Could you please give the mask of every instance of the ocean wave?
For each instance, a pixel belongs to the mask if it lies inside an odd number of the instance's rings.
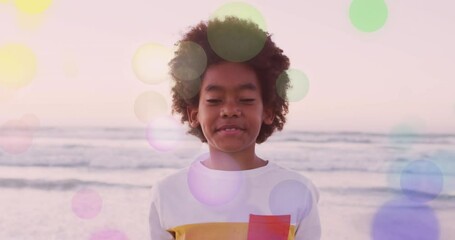
[[[126,163],[123,165],[96,164],[88,162],[77,162],[55,163],[10,163],[12,162],[2,163],[0,161],[0,166],[13,167],[39,167],[54,168],[52,167],[59,168],[85,168],[95,170],[144,170],[162,168],[173,168],[178,169],[184,166],[181,164],[174,164],[152,163],[145,163],[133,165],[129,165]]]
[[[421,133],[385,133],[363,132],[337,131],[331,132],[311,131],[287,130],[282,132],[277,132],[269,139],[272,141],[290,141],[326,143],[337,142],[360,143],[365,144],[386,141],[408,141],[425,144],[453,144],[455,140],[455,134]],[[37,129],[36,136],[41,137],[55,138],[98,139],[108,139],[115,141],[138,139],[143,139],[146,128],[130,127],[53,127],[44,127]]]
[[[4,178],[0,178],[0,188],[8,188],[19,189],[28,188],[41,190],[48,191],[68,191],[76,189],[83,187],[92,186],[104,187],[127,188],[149,188],[152,186],[137,185],[122,183],[113,183],[94,181],[87,181],[76,179],[55,180],[33,179],[35,180],[27,179]]]
[[[366,188],[360,187],[346,187],[342,188],[338,187],[324,187],[319,189],[320,191],[329,192],[338,194],[343,195],[362,194],[366,194],[370,196],[381,195],[393,195],[397,197],[405,197],[402,190],[400,189],[388,187],[370,187]],[[411,196],[426,199],[431,199],[435,198],[435,195],[424,192],[418,191],[413,191],[407,190],[407,193],[413,195]],[[440,192],[437,196],[437,200],[443,201],[447,201],[452,202],[455,198],[455,193]]]

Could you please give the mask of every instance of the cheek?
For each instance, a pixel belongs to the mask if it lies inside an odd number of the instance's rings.
[[[261,126],[264,122],[264,116],[259,113],[259,114],[256,115],[254,119],[254,125],[258,126],[256,127],[258,128],[262,127]]]
[[[213,118],[214,120],[213,114],[208,113],[210,112],[200,111],[197,117],[198,120],[200,125],[203,130],[204,131],[209,129],[212,124],[213,126]]]

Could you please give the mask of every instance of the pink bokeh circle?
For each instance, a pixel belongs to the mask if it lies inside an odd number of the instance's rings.
[[[81,189],[75,193],[72,199],[72,203],[71,205],[73,213],[80,218],[85,219],[91,219],[96,217],[100,212],[102,208],[103,201],[100,195],[96,191],[89,189]]]
[[[188,172],[187,181],[189,189],[194,198],[205,205],[214,206],[218,206],[226,204],[235,198],[240,192],[244,179],[242,173],[239,171],[226,171],[203,169],[206,168],[200,161],[209,157],[207,152],[196,159],[189,168]]]
[[[179,147],[179,143],[183,138],[185,134],[185,130],[181,124],[177,120],[170,116],[163,116],[155,119],[151,121],[147,128],[146,137],[148,142],[150,146],[159,151],[165,152],[174,150]]]
[[[3,124],[0,128],[0,148],[6,152],[12,154],[20,154],[26,152],[31,146],[33,142],[33,137],[34,133],[33,129],[28,124],[21,120],[11,120]]]

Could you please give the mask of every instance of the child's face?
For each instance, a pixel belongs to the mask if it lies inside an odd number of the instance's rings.
[[[240,152],[249,149],[254,149],[255,142],[260,130],[262,123],[271,124],[273,120],[273,116],[269,110],[264,109],[259,82],[254,71],[245,65],[238,63],[224,62],[224,63],[213,65],[208,68],[202,81],[200,93],[199,106],[196,108],[190,108],[188,111],[191,127],[196,127],[200,125],[209,145],[212,150],[217,150],[228,153]]]

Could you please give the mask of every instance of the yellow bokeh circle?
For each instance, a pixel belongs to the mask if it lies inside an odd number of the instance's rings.
[[[133,70],[138,79],[148,84],[156,84],[169,79],[169,69],[168,64],[173,56],[172,50],[160,44],[153,43],[149,43],[141,46],[137,50],[133,57],[132,64]]]
[[[44,11],[48,9],[52,2],[52,0],[14,0],[15,5],[19,11],[29,14],[39,14],[44,12]]]
[[[24,45],[20,44],[8,44],[0,48],[0,86],[8,87],[13,88],[18,88],[22,87],[26,85],[32,80],[36,73],[37,69],[37,59],[33,51],[28,47]]]
[[[134,111],[137,119],[146,124],[150,123],[154,119],[161,116],[165,115],[168,109],[167,103],[164,97],[160,94],[154,91],[147,91],[138,96],[135,101],[134,106]]]

